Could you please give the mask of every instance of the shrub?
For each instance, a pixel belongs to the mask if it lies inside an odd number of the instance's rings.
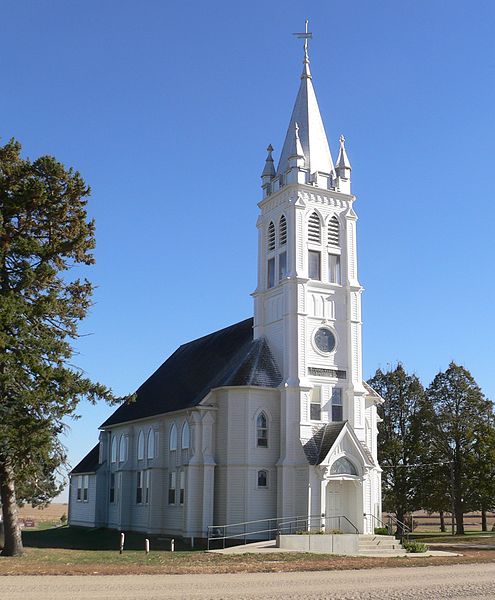
[[[376,527],[374,530],[374,534],[377,535],[388,535],[388,528],[386,527]]]
[[[407,553],[422,553],[427,551],[429,547],[425,544],[420,542],[413,541],[409,541],[403,540],[402,544]]]

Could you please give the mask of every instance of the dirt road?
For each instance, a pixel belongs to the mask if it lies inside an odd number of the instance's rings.
[[[113,599],[126,600],[237,599],[262,599],[307,600],[321,599],[344,600],[399,600],[420,599],[493,600],[495,596],[495,565],[491,564],[382,569],[358,571],[215,575],[88,576],[28,576],[0,577],[0,597],[12,600],[90,600]]]

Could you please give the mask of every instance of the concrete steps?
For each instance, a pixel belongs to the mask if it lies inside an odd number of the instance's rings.
[[[406,554],[406,552],[398,540],[396,540],[393,536],[381,535],[363,535],[359,535],[358,548],[360,555],[383,556],[401,556]]]

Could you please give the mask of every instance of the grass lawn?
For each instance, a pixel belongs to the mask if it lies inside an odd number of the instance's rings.
[[[410,534],[409,539],[427,543],[458,544],[495,545],[495,532],[490,532],[470,531],[463,535],[453,535],[450,533],[441,533],[437,532],[419,533]]]
[[[118,551],[119,532],[101,529],[89,530],[76,528],[62,527],[53,529],[24,531],[23,536],[26,552],[21,558],[0,558],[0,575],[85,574],[89,575],[122,574],[185,574],[337,570],[463,563],[495,562],[495,550],[464,549],[461,557],[423,558],[343,557],[339,556],[303,553],[241,554],[225,555],[186,550],[176,541],[177,552],[168,552],[169,542],[166,538],[151,538],[151,551],[148,557],[144,554],[144,534],[132,533],[126,534],[126,549],[121,556]],[[464,536],[463,542],[478,543],[475,536]],[[453,542],[452,536],[441,536],[443,541]],[[495,546],[495,536],[490,536],[493,541]]]

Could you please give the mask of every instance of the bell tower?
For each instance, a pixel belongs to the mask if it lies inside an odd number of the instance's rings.
[[[327,423],[347,421],[360,441],[365,444],[365,391],[362,380],[361,319],[361,287],[358,280],[357,269],[355,197],[351,194],[351,167],[346,150],[344,137],[340,136],[338,158],[333,161],[314,88],[308,52],[308,40],[312,35],[307,31],[297,35],[305,39],[303,66],[298,92],[276,170],[270,144],[262,176],[263,199],[259,202],[260,213],[257,224],[259,234],[257,287],[254,293],[255,315],[254,338],[265,337],[283,375],[281,402],[281,453],[278,467],[279,515],[297,514],[298,506],[290,489],[296,489],[297,466],[306,462],[302,445],[313,436],[315,429]]]

